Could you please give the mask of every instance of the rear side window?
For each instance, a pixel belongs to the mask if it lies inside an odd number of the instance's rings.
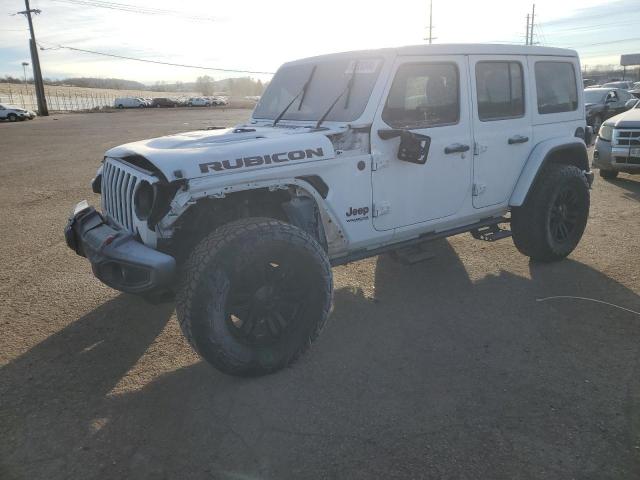
[[[537,95],[538,112],[541,114],[548,114],[575,111],[578,107],[578,95],[576,83],[576,77],[573,64],[568,62],[543,62],[535,63],[535,72]]]
[[[518,62],[497,61],[495,62],[477,62],[476,67],[476,85],[479,119],[483,121],[505,119],[524,116],[524,90],[522,65]]]
[[[457,65],[452,63],[423,63],[421,64],[405,64],[399,67],[395,77],[382,113],[382,119],[389,125],[395,128],[422,128],[453,124],[457,123],[459,119],[459,77]]]

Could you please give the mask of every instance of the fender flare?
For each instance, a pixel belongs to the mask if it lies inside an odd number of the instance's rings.
[[[576,166],[586,173],[590,171],[589,166],[587,147],[582,139],[575,137],[559,137],[546,140],[537,144],[530,154],[512,192],[509,202],[509,207],[518,207],[523,205],[532,186],[536,180],[543,167],[548,163],[564,163]]]
[[[321,192],[309,180],[298,177],[289,177],[252,182],[241,182],[214,189],[198,185],[195,189],[182,191],[174,199],[171,210],[161,221],[161,227],[168,229],[173,228],[173,224],[197,201],[204,198],[223,198],[227,195],[232,193],[264,188],[271,190],[294,188],[304,192],[304,197],[311,199],[319,214],[320,225],[316,226],[316,232],[321,234],[325,238],[318,239],[323,246],[329,250],[342,249],[348,241],[346,234],[334,213],[329,207]],[[309,230],[309,202],[295,202],[284,210],[293,224],[300,223],[301,228]]]

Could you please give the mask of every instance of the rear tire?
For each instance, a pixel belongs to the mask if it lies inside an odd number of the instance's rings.
[[[221,226],[204,238],[193,250],[183,269],[177,296],[177,315],[183,334],[194,349],[208,362],[223,372],[231,375],[250,376],[272,373],[292,363],[304,353],[318,336],[328,317],[332,301],[332,273],[327,255],[315,239],[295,226],[270,218],[247,218]]]
[[[616,170],[612,170],[600,169],[599,174],[603,179],[608,179],[606,180],[614,179],[617,177],[619,172]]]
[[[7,119],[11,122],[16,122],[18,119],[17,115],[12,113],[11,113],[7,115]]]
[[[561,260],[573,251],[582,237],[588,218],[590,202],[588,183],[582,171],[573,165],[552,164],[545,167],[532,187],[523,205],[512,209],[512,218],[511,225],[514,243],[518,250],[535,261],[548,262]]]

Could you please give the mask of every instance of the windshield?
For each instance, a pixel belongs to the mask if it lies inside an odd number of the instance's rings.
[[[585,103],[589,103],[593,104],[598,103],[602,103],[603,100],[606,93],[600,90],[586,90],[585,89],[584,94]]]
[[[298,97],[281,119],[286,120],[318,121],[338,95],[344,90],[356,67],[353,84],[349,96],[344,96],[335,106],[326,118],[327,121],[353,121],[361,115],[365,108],[378,76],[382,63],[381,58],[353,58],[336,59],[284,66],[279,69],[255,108],[253,118],[274,120],[299,93],[311,75],[314,65],[316,67],[305,94]]]

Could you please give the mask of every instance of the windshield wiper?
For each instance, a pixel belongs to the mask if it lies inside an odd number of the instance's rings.
[[[275,119],[272,125],[275,127],[276,125],[282,118],[297,99],[300,98],[300,103],[297,110],[300,110],[303,101],[310,83],[312,79],[316,69],[316,65],[314,65],[307,80],[304,84],[302,88],[294,97],[290,102],[280,113]]]
[[[347,93],[344,109],[348,108],[351,90],[354,83],[355,76],[358,66],[359,60],[355,60],[354,67],[350,77],[345,87],[329,107],[320,118],[316,124],[315,129],[319,128],[322,123],[333,109],[340,99]]]

